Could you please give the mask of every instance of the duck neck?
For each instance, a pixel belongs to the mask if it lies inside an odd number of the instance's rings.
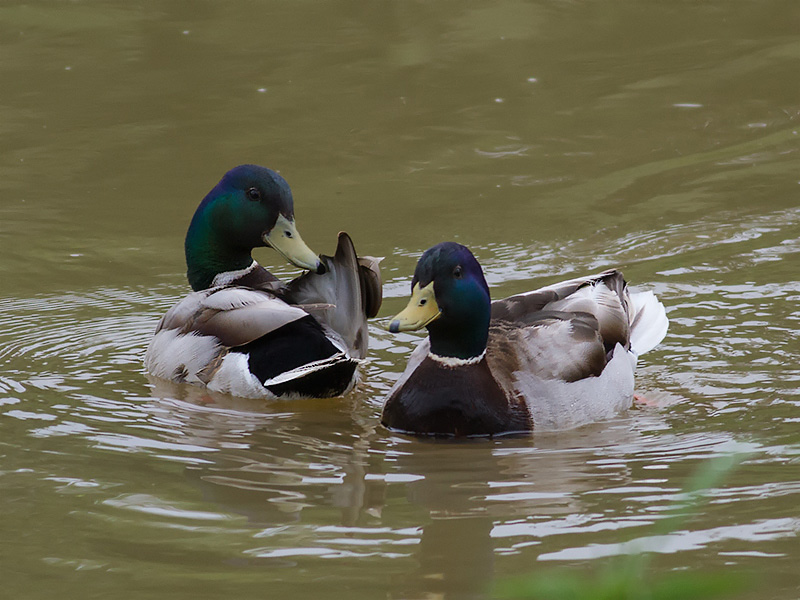
[[[229,243],[219,235],[211,225],[205,214],[195,214],[186,236],[185,249],[187,268],[187,277],[193,290],[198,291],[212,287],[215,278],[218,274],[245,270],[252,266],[254,261],[251,255],[251,249]]]
[[[430,342],[430,352],[438,357],[462,360],[477,361],[485,354],[488,340],[488,327],[489,321],[488,317],[468,327],[461,325],[450,324],[444,319],[440,319],[431,323],[428,327]]]

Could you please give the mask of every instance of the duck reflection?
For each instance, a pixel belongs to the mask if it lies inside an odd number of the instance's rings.
[[[384,483],[380,481],[368,481],[368,446],[353,429],[352,399],[299,400],[269,403],[219,394],[200,388],[167,382],[152,378],[153,397],[182,423],[175,434],[184,443],[212,449],[202,460],[185,468],[187,478],[202,491],[204,498],[217,504],[228,512],[245,516],[252,526],[270,526],[300,521],[301,511],[324,512],[323,522],[348,526],[355,525],[365,510],[380,515]],[[330,508],[338,509],[342,513],[339,519],[330,519]]]
[[[203,498],[226,512],[244,516],[254,531],[251,537],[261,545],[246,552],[253,558],[285,561],[299,545],[316,553],[294,561],[369,556],[371,560],[407,559],[401,573],[387,567],[387,597],[430,597],[483,598],[495,574],[495,556],[519,553],[521,547],[543,544],[543,536],[530,536],[530,524],[548,526],[586,512],[586,492],[630,483],[635,467],[625,458],[643,437],[631,418],[558,434],[452,442],[413,439],[392,434],[379,425],[379,408],[361,395],[346,399],[268,403],[210,394],[205,390],[154,382],[154,395],[181,419],[175,435],[195,445],[215,449],[184,470],[187,480],[202,492]]]

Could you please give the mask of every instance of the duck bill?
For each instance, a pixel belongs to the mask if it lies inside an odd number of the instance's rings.
[[[441,316],[441,311],[436,301],[434,292],[433,281],[422,289],[418,283],[414,286],[410,300],[406,308],[394,317],[389,326],[389,331],[395,333],[402,331],[409,331],[421,329],[429,324]]]
[[[268,232],[263,235],[263,242],[274,249],[288,261],[298,267],[314,271],[320,274],[324,273],[326,269],[317,255],[305,244],[296,228],[294,221],[280,214],[274,227]]]

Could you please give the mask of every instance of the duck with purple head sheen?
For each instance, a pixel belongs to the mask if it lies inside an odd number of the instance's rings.
[[[471,251],[462,245],[446,241],[427,250],[419,260],[412,281],[412,295],[407,307],[389,322],[389,330],[396,333],[426,328],[429,336],[413,351],[406,369],[387,397],[381,422],[390,429],[411,435],[448,437],[487,436],[572,428],[614,416],[632,404],[637,357],[655,347],[665,336],[669,324],[664,307],[650,291],[630,293],[620,271],[613,270],[571,280],[493,302],[481,268]]]
[[[245,397],[282,398],[339,396],[350,390],[357,380],[357,366],[368,350],[367,318],[376,315],[381,303],[381,285],[378,259],[357,256],[349,235],[340,232],[333,257],[316,255],[301,239],[295,224],[292,193],[286,181],[273,170],[253,165],[241,165],[229,171],[201,202],[192,219],[185,240],[187,276],[193,292],[169,310],[161,320],[144,358],[147,372],[162,379],[206,386],[210,390]],[[255,247],[271,247],[291,263],[309,271],[285,284],[251,258]]]

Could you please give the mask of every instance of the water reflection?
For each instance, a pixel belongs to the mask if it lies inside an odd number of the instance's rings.
[[[485,597],[487,587],[517,561],[529,570],[540,561],[571,562],[622,554],[642,546],[659,553],[724,553],[726,560],[745,561],[743,543],[779,549],[798,529],[788,504],[800,491],[787,471],[773,472],[773,465],[794,460],[793,383],[798,377],[790,363],[797,285],[781,268],[743,283],[741,271],[758,267],[766,256],[782,267],[799,222],[794,211],[781,211],[753,219],[732,220],[706,236],[690,226],[618,240],[593,259],[598,267],[628,249],[664,266],[655,288],[672,312],[673,331],[661,350],[640,366],[636,390],[647,401],[619,419],[573,431],[502,440],[456,443],[425,442],[391,434],[378,425],[381,402],[419,338],[410,335],[393,338],[374,325],[366,381],[352,397],[335,400],[264,403],[144,378],[139,360],[159,314],[174,301],[175,291],[104,290],[0,303],[11,325],[0,346],[6,370],[0,379],[0,404],[21,440],[46,453],[56,450],[65,458],[60,466],[39,463],[29,452],[15,462],[33,467],[28,478],[59,496],[77,497],[85,508],[72,519],[98,541],[81,555],[66,549],[51,557],[61,567],[99,570],[142,562],[219,572],[231,565],[252,570],[293,566],[302,571],[326,572],[335,581],[356,580],[400,597]],[[757,469],[715,493],[719,502],[702,522],[667,537],[653,535],[652,528],[681,497],[682,484],[701,459],[744,449],[755,450]],[[554,248],[532,255],[518,245],[481,248],[497,297],[547,282],[540,265],[558,261]],[[731,431],[731,414],[737,423],[768,423],[772,442],[747,444]],[[725,506],[767,506],[770,518],[737,517],[732,526]],[[389,281],[388,303],[404,301],[408,280],[400,268]],[[659,246],[671,246],[683,254],[680,267],[653,258]],[[574,263],[588,240],[560,249],[561,260]],[[87,470],[81,466],[86,452],[105,457],[103,468]],[[650,270],[634,258],[632,275]],[[416,253],[404,249],[399,260],[413,261]],[[703,427],[687,425],[699,414]],[[775,399],[764,404],[765,388]],[[107,562],[91,557],[101,550]]]
[[[722,453],[754,450],[725,435],[662,435],[668,427],[661,412],[645,406],[626,418],[572,432],[497,441],[484,440],[453,443],[414,440],[377,428],[377,419],[353,419],[354,406],[348,400],[266,408],[255,401],[208,395],[199,389],[171,384],[153,390],[165,398],[152,405],[159,413],[164,406],[181,424],[170,437],[206,449],[201,460],[187,465],[183,472],[186,481],[201,492],[206,514],[183,508],[172,518],[216,519],[235,514],[246,519],[246,540],[240,552],[250,561],[305,567],[316,559],[412,560],[414,576],[391,581],[389,588],[400,597],[424,597],[428,593],[460,598],[482,598],[496,575],[496,557],[535,553],[543,561],[607,556],[627,551],[618,532],[625,530],[643,531],[638,537],[649,549],[670,553],[704,547],[715,539],[745,539],[746,531],[734,528],[687,532],[666,538],[650,538],[649,531],[682,496],[674,481],[676,467],[685,472],[700,459]],[[793,530],[793,520],[783,520],[764,535],[775,540]],[[129,498],[139,511],[153,499]],[[165,498],[151,514],[171,510]],[[169,391],[182,393],[182,400],[170,399]],[[568,540],[583,540],[580,546],[570,548]]]
[[[312,559],[401,558],[414,560],[417,575],[394,589],[414,597],[424,592],[454,594],[458,597],[481,597],[495,574],[495,553],[513,554],[541,544],[549,537],[646,526],[658,517],[636,515],[609,518],[603,510],[591,509],[592,495],[608,487],[628,493],[675,492],[661,486],[667,479],[651,479],[649,487],[639,480],[629,457],[655,451],[665,442],[651,433],[667,427],[658,413],[642,414],[637,423],[628,418],[567,434],[545,434],[527,438],[450,443],[412,440],[378,428],[376,415],[367,420],[352,417],[355,407],[346,400],[264,406],[261,402],[210,394],[198,388],[155,382],[154,396],[163,398],[152,406],[156,414],[166,410],[180,425],[170,437],[173,442],[206,449],[201,459],[184,467],[184,478],[201,492],[204,505],[216,507],[211,514],[244,516],[252,539],[242,553],[252,560],[301,565]],[[684,442],[698,451],[702,444],[718,445],[708,439]],[[160,510],[168,510],[168,500],[163,500]]]
[[[90,0],[80,3],[3,4],[4,35],[0,199],[0,482],[3,528],[11,542],[0,549],[7,595],[49,599],[55,579],[63,596],[223,597],[362,598],[480,597],[487,582],[557,562],[580,571],[641,544],[656,553],[657,570],[746,570],[766,574],[753,599],[797,597],[797,504],[800,476],[797,255],[799,251],[796,0],[688,3],[507,1],[492,4],[227,2],[197,4],[164,0],[156,11]],[[351,398],[323,403],[250,404],[188,388],[165,390],[146,381],[140,362],[157,320],[186,290],[181,244],[188,216],[211,184],[206,175],[249,160],[278,168],[290,180],[308,244],[329,253],[337,230],[351,232],[360,252],[385,257],[386,315],[400,310],[419,250],[450,238],[474,248],[496,298],[611,266],[622,266],[630,283],[653,288],[671,312],[672,328],[664,344],[640,363],[636,390],[649,401],[618,420],[567,433],[449,445],[396,437],[378,426],[381,402],[418,338],[390,337],[374,325],[365,382]],[[685,526],[665,539],[652,534],[701,460],[742,449],[753,452]]]

